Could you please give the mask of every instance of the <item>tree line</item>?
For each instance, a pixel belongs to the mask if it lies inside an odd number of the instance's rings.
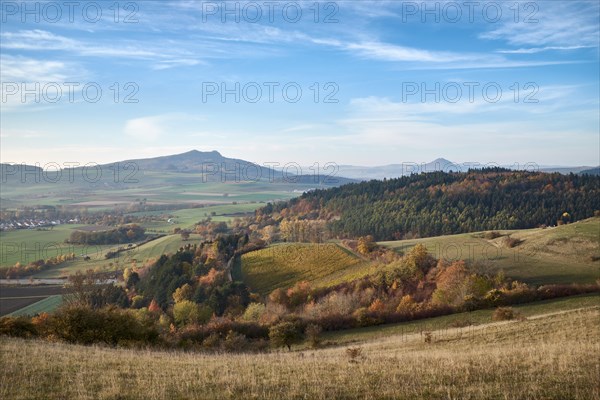
[[[145,230],[146,229],[136,224],[129,224],[114,229],[99,231],[88,231],[76,230],[71,233],[69,239],[65,240],[68,243],[74,244],[95,245],[104,245],[115,244],[130,243],[146,239]]]
[[[277,214],[279,220],[327,220],[327,234],[340,238],[354,238],[371,235],[378,241],[420,237],[426,237],[498,229],[523,229],[567,223],[591,217],[600,210],[600,176],[516,171],[499,168],[489,168],[461,173],[436,172],[411,175],[395,179],[373,180],[368,182],[354,183],[334,188],[310,191],[297,198],[288,201],[270,204],[257,211],[258,219]]]

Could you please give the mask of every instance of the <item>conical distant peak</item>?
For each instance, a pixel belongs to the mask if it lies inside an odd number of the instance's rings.
[[[452,162],[444,158],[437,158],[430,163],[433,164],[452,164]]]

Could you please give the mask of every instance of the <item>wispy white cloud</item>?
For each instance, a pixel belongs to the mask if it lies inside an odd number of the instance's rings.
[[[25,106],[34,105],[38,108],[54,107],[56,105],[45,102],[35,101],[42,95],[44,86],[48,84],[61,84],[65,82],[77,82],[83,79],[89,73],[76,64],[64,61],[48,60],[4,54],[0,57],[0,79],[2,83],[0,90],[0,100],[2,104],[2,112],[20,111]],[[24,95],[25,91],[30,91],[31,95]]]
[[[317,139],[322,146],[344,146],[350,149],[359,145],[364,153],[377,152],[382,160],[393,161],[393,153],[397,154],[397,160],[425,160],[432,155],[432,142],[444,157],[460,161],[472,149],[477,149],[477,160],[494,161],[500,163],[522,162],[557,159],[566,153],[577,152],[590,155],[586,147],[598,145],[598,137],[585,128],[587,123],[594,120],[593,114],[586,112],[560,110],[535,116],[527,112],[527,107],[520,107],[521,113],[512,113],[513,117],[503,120],[498,120],[451,118],[456,114],[478,115],[489,105],[464,103],[456,105],[428,104],[408,104],[395,102],[384,98],[371,97],[353,100],[347,116],[337,121],[343,134],[322,139],[317,137],[303,137],[307,143]],[[573,120],[576,116],[588,122],[575,124],[563,122]],[[506,104],[491,107],[506,107]],[[563,94],[569,93],[567,88]]]
[[[570,50],[574,48],[589,47],[598,47],[600,3],[593,1],[570,1],[566,2],[556,1],[540,1],[532,3],[533,8],[523,14],[532,14],[531,18],[527,18],[527,15],[521,15],[521,19],[517,23],[511,18],[502,19],[497,26],[490,30],[481,34],[479,38],[495,40],[503,40],[512,45],[519,46],[533,46],[533,49],[564,50]],[[511,5],[507,3],[506,8]]]
[[[395,62],[403,65],[405,69],[480,69],[533,67],[573,63],[578,61],[534,60],[511,60],[501,55],[488,53],[433,51],[379,42],[363,42],[355,43],[336,40],[330,40],[314,39],[314,43],[337,47],[358,57],[388,62]]]
[[[157,62],[155,69],[164,69],[179,66],[199,65],[202,61],[191,52],[183,48],[167,43],[155,43],[151,44],[133,41],[124,41],[118,44],[113,43],[89,42],[73,39],[47,31],[36,29],[34,30],[22,30],[15,32],[4,32],[0,34],[2,40],[0,48],[10,50],[45,51],[62,51],[85,57],[106,57],[145,60],[152,60]]]
[[[154,142],[168,134],[186,134],[182,132],[181,123],[193,124],[204,120],[203,116],[191,115],[184,113],[167,113],[163,114],[142,117],[130,119],[126,121],[123,130],[126,135],[134,139],[149,142]]]
[[[14,55],[4,54],[0,58],[0,77],[3,82],[38,82],[42,83],[55,82],[61,82],[81,76],[85,73],[75,65],[64,61],[46,60]]]
[[[342,47],[349,51],[354,52],[362,57],[390,61],[424,62],[429,63],[449,63],[454,62],[484,60],[484,55],[454,53],[450,52],[443,52],[431,51],[420,49],[377,42],[363,42],[359,43],[352,43],[342,44]]]
[[[155,141],[166,132],[165,131],[163,124],[167,117],[163,116],[152,116],[148,117],[142,117],[128,120],[125,125],[124,130],[125,134],[135,139],[146,141]]]
[[[354,116],[350,119],[343,120],[344,123],[360,122],[365,123],[376,121],[448,121],[450,116],[463,115],[481,115],[485,113],[494,114],[507,111],[514,115],[522,116],[527,115],[553,114],[557,111],[569,109],[592,109],[596,105],[583,98],[578,98],[577,94],[581,87],[577,85],[534,85],[527,88],[519,87],[519,97],[515,96],[514,87],[505,87],[495,83],[496,89],[491,90],[489,94],[485,93],[481,84],[470,88],[456,82],[446,91],[442,89],[447,82],[440,82],[436,90],[434,85],[428,84],[426,89],[433,92],[426,95],[424,88],[418,88],[418,93],[411,95],[404,94],[404,99],[395,101],[388,98],[373,96],[362,98],[354,98],[349,102]],[[460,92],[453,88],[458,87]]]
[[[189,19],[189,30],[194,40],[214,42],[213,44],[203,43],[203,47],[208,46],[206,53],[209,57],[242,57],[262,55],[272,55],[289,51],[291,44],[301,47],[314,45],[337,49],[359,58],[390,62],[446,66],[450,68],[495,68],[512,67],[506,58],[498,54],[465,52],[438,51],[386,42],[379,40],[376,31],[364,24],[369,20],[382,17],[398,17],[397,6],[394,1],[366,2],[348,2],[339,7],[344,11],[344,24],[315,24],[310,17],[297,24],[269,24],[266,17],[257,24],[247,23],[222,23],[220,14],[212,17],[205,21],[201,19],[203,4],[196,2],[181,2],[171,3],[173,13],[184,11],[182,18]],[[306,13],[314,8],[314,2],[300,1]],[[527,66],[527,62],[520,62],[518,66]],[[213,48],[215,42],[220,44]],[[239,47],[230,48],[234,44]],[[540,60],[534,65],[540,65]],[[165,67],[154,67],[160,69]]]
[[[173,68],[181,66],[193,66],[203,64],[207,64],[204,62],[199,60],[193,59],[173,59],[171,60],[160,61],[153,65],[153,70],[164,70]]]
[[[519,60],[508,58],[503,55],[532,54],[550,51],[571,50],[598,46],[598,20],[598,6],[589,3],[561,5],[553,1],[539,3],[539,9],[535,15],[536,23],[526,23],[527,12],[521,4],[518,24],[514,20],[509,4],[502,4],[504,17],[496,24],[482,24],[493,28],[479,35],[480,39],[504,40],[511,45],[534,45],[536,47],[475,52],[433,50],[405,44],[391,43],[381,40],[372,26],[364,25],[364,21],[371,21],[380,17],[399,17],[400,13],[397,2],[390,1],[374,2],[359,2],[343,3],[345,24],[332,24],[330,30],[322,30],[320,26],[314,24],[310,34],[291,23],[284,27],[258,24],[244,24],[202,23],[192,28],[217,40],[258,45],[273,45],[293,43],[300,46],[310,44],[338,49],[359,58],[388,62],[395,62],[409,68],[411,63],[418,68],[422,66],[433,69],[471,69],[532,67],[561,64],[562,60]],[[175,7],[200,10],[202,5],[192,2],[184,2]],[[356,30],[357,23],[362,28]],[[348,18],[353,22],[348,24]]]
[[[591,48],[591,46],[548,46],[544,47],[522,48],[511,50],[498,50],[497,53],[510,54],[534,54],[549,51],[560,51],[575,50]]]

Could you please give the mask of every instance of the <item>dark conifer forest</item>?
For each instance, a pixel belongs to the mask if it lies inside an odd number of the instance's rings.
[[[600,176],[514,171],[498,168],[493,168],[462,173],[437,172],[407,176],[399,178],[348,184],[337,188],[310,191],[298,198],[264,207],[257,213],[265,215],[273,211],[284,217],[298,219],[320,219],[328,221],[328,229],[334,237],[356,238],[362,236],[371,235],[377,240],[389,240],[418,237],[427,237],[495,229],[520,229],[554,225],[571,222],[591,217],[600,207]]]

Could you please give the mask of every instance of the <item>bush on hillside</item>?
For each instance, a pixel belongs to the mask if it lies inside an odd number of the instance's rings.
[[[36,328],[32,322],[29,318],[22,316],[14,317],[8,316],[0,318],[0,335],[4,335],[8,336],[26,338],[34,337],[38,335]]]
[[[302,331],[300,327],[296,323],[292,322],[282,322],[272,326],[269,330],[269,337],[271,344],[275,347],[281,347],[286,346],[291,351],[291,345],[298,342],[302,339]]]
[[[492,316],[492,320],[495,321],[503,321],[512,320],[516,318],[518,314],[514,311],[512,307],[498,307],[494,312]]]
[[[97,309],[81,306],[69,306],[59,310],[50,318],[48,330],[56,337],[71,343],[87,344],[102,343],[113,345],[148,344],[156,343],[159,335],[153,321],[145,318],[138,318],[133,311],[119,309],[112,307]]]

